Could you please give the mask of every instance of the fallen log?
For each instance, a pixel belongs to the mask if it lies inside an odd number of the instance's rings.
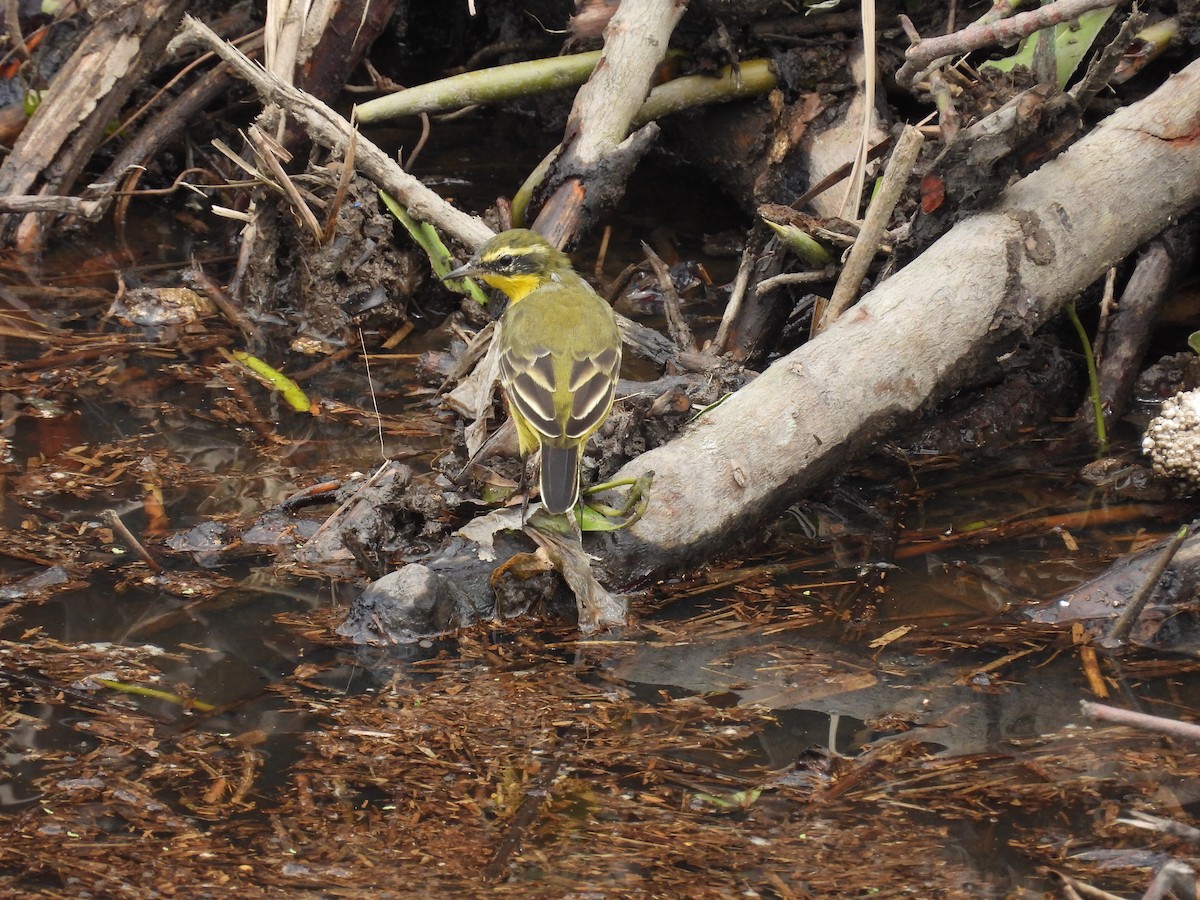
[[[655,473],[644,516],[624,530],[589,537],[585,543],[608,586],[629,586],[667,575],[753,542],[768,522],[806,492],[835,477],[842,467],[967,382],[977,368],[1006,352],[1057,313],[1106,270],[1200,202],[1200,65],[1197,61],[1149,97],[1113,115],[1063,155],[1007,189],[992,209],[961,221],[900,272],[880,284],[822,334],[768,368],[762,375],[705,413],[681,436],[636,458],[614,476],[625,480]],[[402,597],[388,621],[356,606],[341,632],[360,642],[390,641],[467,623],[465,618],[431,622],[420,615],[430,598]],[[430,583],[434,599],[449,592],[442,580],[458,577],[445,568]],[[475,555],[495,559],[493,547],[479,546]],[[461,543],[445,554],[463,553]]]
[[[629,584],[661,576],[731,549],[808,490],[835,476],[845,463],[952,392],[980,361],[1004,352],[1055,314],[1109,268],[1200,202],[1200,63],[1192,63],[1147,98],[1114,114],[1062,155],[1006,190],[994,208],[961,222],[905,268],[877,287],[823,334],[772,365],[761,376],[702,417],[681,437],[630,462],[616,477],[631,478],[656,473],[646,514],[628,529],[597,539],[592,546],[608,584]]]

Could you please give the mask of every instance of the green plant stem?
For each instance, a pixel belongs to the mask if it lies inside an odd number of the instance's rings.
[[[358,121],[363,124],[373,124],[424,112],[442,112],[480,103],[490,103],[577,86],[586,81],[600,59],[600,50],[567,56],[535,60],[461,74],[370,100],[358,106]]]
[[[101,678],[93,678],[94,681],[112,690],[132,695],[170,702],[182,706],[190,703],[191,707],[200,712],[210,712],[216,709],[214,705],[193,699],[188,701],[176,694],[171,692],[139,685]]]
[[[1095,418],[1098,455],[1105,455],[1109,448],[1095,359],[1090,340],[1078,315],[1073,302],[1066,307],[1067,314],[1076,331],[1082,346],[1087,366],[1089,385],[1089,393]]]
[[[768,92],[776,87],[777,79],[767,59],[744,60],[736,70],[729,66],[723,67],[715,77],[706,75],[685,76],[668,81],[653,88],[636,115],[633,126],[637,127],[664,116],[703,106],[727,102]]]
[[[441,240],[433,226],[427,223],[415,221],[399,203],[386,192],[381,190],[379,195],[383,203],[402,225],[417,244],[424,250],[430,261],[434,273],[439,279],[453,269],[455,265],[454,259]],[[468,277],[445,282],[448,287],[457,292],[469,296],[482,306],[486,305],[488,301],[486,294]]]

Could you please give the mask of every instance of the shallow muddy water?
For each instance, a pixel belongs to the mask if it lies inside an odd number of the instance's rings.
[[[1140,884],[1174,846],[1113,822],[1132,804],[1187,818],[1200,814],[1200,774],[1187,752],[1151,737],[1091,733],[1078,708],[1092,698],[1069,627],[1033,629],[1020,611],[1068,590],[1132,548],[1175,530],[1196,508],[1166,501],[1113,517],[1122,504],[1077,480],[1078,459],[1047,465],[1032,446],[992,461],[905,467],[877,461],[858,470],[837,491],[797,506],[765,534],[759,558],[715,566],[633,594],[630,626],[583,641],[568,622],[510,621],[399,649],[349,648],[332,631],[363,581],[353,570],[306,578],[267,545],[197,544],[204,523],[227,523],[235,536],[304,486],[377,466],[380,456],[366,376],[353,357],[303,385],[364,414],[297,415],[252,383],[273,440],[221,418],[211,352],[171,353],[169,341],[100,320],[106,302],[8,298],[13,319],[156,341],[149,349],[8,373],[0,432],[7,441],[0,523],[15,542],[0,557],[0,588],[18,586],[59,562],[73,583],[8,599],[0,609],[0,709],[5,767],[0,783],[4,886],[36,894],[163,893],[163,877],[191,896],[224,889],[408,895],[404,882],[419,878],[423,891],[557,896],[718,895],[731,890],[762,896],[1037,896],[1061,869],[1119,890]],[[428,339],[416,332],[396,359],[372,364],[390,454],[400,450],[418,473],[451,435],[452,421],[432,418],[412,376],[413,357]],[[1190,657],[1143,651],[1103,669],[1116,702],[1180,719],[1200,709],[1200,677]],[[36,272],[8,271],[4,282],[114,289],[111,274],[67,279],[82,259],[65,249]],[[103,520],[113,509],[167,569],[154,577]],[[331,509],[302,509],[279,540],[302,544]],[[153,261],[179,267],[192,249],[164,228]],[[8,364],[36,359],[38,342],[0,336]],[[167,698],[116,692],[94,678],[166,691]],[[142,859],[149,844],[171,846],[161,864]]]

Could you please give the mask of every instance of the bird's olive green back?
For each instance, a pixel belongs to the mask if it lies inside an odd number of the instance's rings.
[[[545,441],[584,440],[602,423],[610,408],[620,364],[621,340],[614,313],[605,301],[574,273],[556,277],[511,306],[501,320],[501,375],[511,401]]]
[[[566,512],[576,503],[579,491],[579,458],[585,442],[607,417],[613,401],[621,356],[621,338],[613,311],[572,268],[568,257],[534,232],[519,229],[504,232],[487,241],[460,271],[477,276],[507,294],[511,304],[500,319],[498,342],[500,376],[518,434],[522,455],[542,449],[541,492],[545,508],[552,513]]]

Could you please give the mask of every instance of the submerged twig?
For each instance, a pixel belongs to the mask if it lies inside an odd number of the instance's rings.
[[[492,858],[484,868],[482,874],[483,880],[488,883],[499,881],[505,873],[509,862],[524,841],[531,827],[535,824],[542,809],[550,799],[551,789],[564,763],[560,752],[554,755],[527,791],[516,813],[506,829],[505,833]]]
[[[189,273],[194,282],[213,303],[229,323],[239,329],[250,345],[257,346],[262,343],[263,338],[260,330],[243,311],[241,306],[233,302],[225,290],[203,270],[194,254],[191,259],[191,268]]]
[[[151,556],[149,552],[124,524],[115,510],[107,509],[101,513],[101,518],[134,553],[156,574],[163,572],[163,567]]]
[[[1110,648],[1125,642],[1143,609],[1157,587],[1161,577],[1187,537],[1190,528],[1183,526],[1164,549],[1148,573],[1136,596],[1128,604],[1109,632],[1101,642],[1102,646]]]
[[[1200,829],[1179,821],[1153,815],[1140,810],[1131,810],[1127,815],[1116,820],[1119,823],[1181,838],[1195,844],[1200,845]]]
[[[209,712],[216,709],[215,705],[191,698],[186,698],[176,693],[136,684],[132,684],[111,679],[95,677],[91,679],[101,685],[117,692],[169,702],[185,708],[193,708],[201,712]]]
[[[1082,715],[1094,721],[1137,728],[1164,734],[1174,737],[1200,741],[1200,725],[1087,701],[1080,701]]]
[[[1191,866],[1179,860],[1171,859],[1162,865],[1144,894],[1141,900],[1164,900],[1169,897],[1175,900],[1196,900],[1197,895],[1196,872]]]
[[[231,366],[218,368],[218,375],[228,388],[233,399],[241,409],[246,419],[259,436],[269,442],[279,441],[272,428],[265,420],[242,380],[234,371],[232,367],[243,368],[236,361],[230,360]]]
[[[1070,900],[1086,897],[1090,900],[1126,900],[1122,897],[1094,887],[1084,882],[1060,872],[1053,873],[1061,880],[1065,896]]]

